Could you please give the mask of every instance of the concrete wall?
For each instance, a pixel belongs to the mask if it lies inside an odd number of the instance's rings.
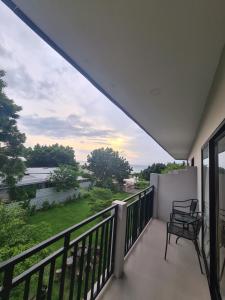
[[[54,201],[54,203],[62,203],[72,197],[76,197],[79,193],[79,190],[72,189],[67,191],[63,191],[57,192],[55,188],[53,187],[49,187],[51,188],[46,188],[37,190],[36,195],[36,197],[32,199],[31,200],[30,204],[36,206],[36,209],[38,209],[42,208],[43,202],[48,201],[51,205]]]
[[[0,200],[2,200],[4,202],[8,202],[9,201],[9,197],[8,193],[6,189],[2,189],[1,191],[0,189]]]
[[[151,184],[155,186],[154,207],[154,217],[158,218],[164,221],[169,221],[169,216],[171,212],[172,205],[172,201],[177,200],[184,200],[197,197],[197,168],[193,167],[188,167],[190,168],[169,173],[170,174],[151,174],[151,179],[150,177]]]
[[[189,160],[191,160],[193,156],[195,161],[195,165],[198,169],[198,184],[197,188],[198,194],[198,198],[201,199],[201,148],[203,145],[214,131],[225,118],[225,51],[223,51],[215,76],[213,84],[209,93],[207,104],[205,109],[201,123],[196,138],[189,156]]]
[[[51,187],[47,188],[37,189],[36,193],[36,197],[32,199],[31,200],[30,205],[35,205],[37,209],[43,208],[42,207],[43,201],[48,201],[51,205],[54,201],[56,203],[60,203],[64,202],[70,198],[75,196],[76,197],[77,197],[79,193],[79,189],[75,190],[76,189],[71,189],[67,191],[65,191],[57,192],[55,188]],[[9,199],[8,193],[6,189],[2,190],[4,189],[0,190],[0,199],[8,203]],[[79,184],[79,188],[87,189],[91,186],[91,182],[86,180],[87,181],[81,181]]]

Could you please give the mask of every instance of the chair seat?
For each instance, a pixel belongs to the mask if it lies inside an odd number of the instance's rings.
[[[170,223],[168,227],[168,233],[173,234],[177,236],[182,237],[187,239],[192,240],[196,239],[196,236],[192,226],[187,226],[189,225],[183,226],[183,224],[178,224]]]

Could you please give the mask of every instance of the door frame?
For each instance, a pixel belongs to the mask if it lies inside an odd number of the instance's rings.
[[[209,284],[211,296],[213,300],[221,300],[220,290],[219,286],[218,269],[218,246],[217,248],[218,240],[217,224],[218,222],[218,212],[219,198],[218,189],[219,185],[218,178],[218,169],[217,144],[219,140],[225,136],[225,118],[220,124],[202,147],[201,152],[201,172],[202,208],[204,214],[203,191],[203,157],[202,153],[204,148],[208,145],[209,153],[209,213],[210,235],[210,266],[208,270],[205,254],[202,243],[203,256]],[[204,236],[201,240],[203,241]]]

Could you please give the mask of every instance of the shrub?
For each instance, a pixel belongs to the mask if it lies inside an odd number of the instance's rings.
[[[42,210],[47,210],[51,208],[52,206],[46,199],[42,204]]]
[[[10,196],[12,200],[17,202],[21,202],[23,208],[25,209],[29,209],[30,201],[33,198],[35,198],[36,194],[37,187],[34,185],[27,185],[29,186],[24,186],[14,187],[10,192]]]
[[[149,181],[141,180],[139,181],[135,184],[135,188],[138,189],[143,189],[147,188],[150,184],[149,185]]]
[[[31,216],[35,214],[36,212],[36,206],[35,205],[31,205],[27,208],[27,212],[29,216]]]
[[[26,223],[26,210],[23,209],[19,203],[13,203],[8,205],[0,204],[0,218],[1,222],[0,231],[0,261],[6,260],[22,252],[36,244],[39,240],[44,227],[46,232],[50,231],[49,226],[46,222],[42,222],[37,225],[30,225]],[[15,273],[18,274],[22,272],[41,259],[46,256],[48,252],[45,251],[35,255],[24,261],[16,267]]]
[[[90,198],[89,203],[91,214],[95,214],[100,211],[103,210],[108,207],[112,204],[113,195],[111,190],[97,187],[94,187],[90,192]]]
[[[55,186],[57,191],[65,191],[74,188],[78,187],[77,178],[77,168],[69,165],[61,165],[59,168],[52,173],[51,172],[50,178],[50,182]]]
[[[107,200],[112,199],[113,195],[111,190],[106,188],[96,187],[95,187],[90,191],[90,195],[92,199],[101,200]]]

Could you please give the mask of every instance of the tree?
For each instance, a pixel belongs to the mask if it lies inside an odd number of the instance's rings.
[[[73,166],[67,165],[61,165],[60,167],[50,174],[50,182],[55,186],[57,191],[63,191],[68,190],[73,188],[78,187],[77,176],[77,168]]]
[[[41,222],[37,225],[31,225],[27,224],[26,218],[27,218],[26,210],[22,209],[19,203],[12,203],[8,205],[0,204],[0,218],[1,222],[0,231],[0,238],[1,242],[0,247],[0,261],[6,260],[22,252],[36,244],[39,240],[43,228],[50,233],[50,229],[47,223]],[[16,270],[17,274],[22,272],[28,268],[34,263],[36,263],[40,255],[42,259],[47,252],[45,253],[41,252],[41,254],[33,256],[19,265]]]
[[[23,144],[25,141],[25,134],[20,132],[17,126],[17,120],[19,117],[18,113],[23,109],[14,103],[14,101],[8,98],[4,91],[6,84],[2,77],[6,76],[4,70],[0,70],[0,176],[5,184],[9,187],[10,193],[15,187],[16,182],[24,176],[25,166],[23,162],[20,158],[23,148]]]
[[[144,179],[145,180],[149,181],[150,177],[151,172],[152,173],[155,173],[160,174],[166,167],[166,165],[162,163],[155,163],[153,164],[147,168],[145,169],[140,172],[140,177]]]
[[[49,146],[36,144],[32,150],[32,148],[28,148],[24,149],[24,154],[27,160],[27,166],[30,167],[56,167],[62,165],[73,165],[73,166],[77,165],[76,161],[75,160],[75,153],[72,147],[66,146],[67,147],[57,144],[51,145]]]
[[[27,215],[26,210],[22,209],[19,203],[12,203],[8,205],[4,204],[0,204],[0,218],[1,222],[0,231],[0,262],[4,261],[13,257],[32,247],[39,242],[43,232],[43,228],[49,234],[51,233],[50,229],[49,224],[45,222],[41,222],[37,225],[33,225],[27,224]],[[48,247],[42,250],[19,263],[15,265],[13,272],[14,276],[17,276],[22,273],[26,270],[40,261],[48,255],[50,250]],[[23,299],[24,285],[20,285],[15,289],[13,289],[10,295],[10,299]],[[35,295],[36,290],[36,286],[34,282],[39,279],[35,273],[31,282],[30,289],[30,293],[32,296]],[[3,274],[0,274],[0,283],[3,279]]]
[[[180,164],[179,164],[175,162],[171,163],[169,163],[167,164],[165,169],[163,170],[162,171],[163,174],[167,173],[174,170],[177,170],[185,168],[185,162],[184,162]]]
[[[96,149],[92,151],[90,155],[88,155],[87,160],[87,168],[93,172],[99,184],[103,187],[110,187],[114,179],[120,184],[122,184],[124,179],[128,177],[132,170],[127,160],[119,155],[119,153],[111,148],[99,148],[101,149]]]

